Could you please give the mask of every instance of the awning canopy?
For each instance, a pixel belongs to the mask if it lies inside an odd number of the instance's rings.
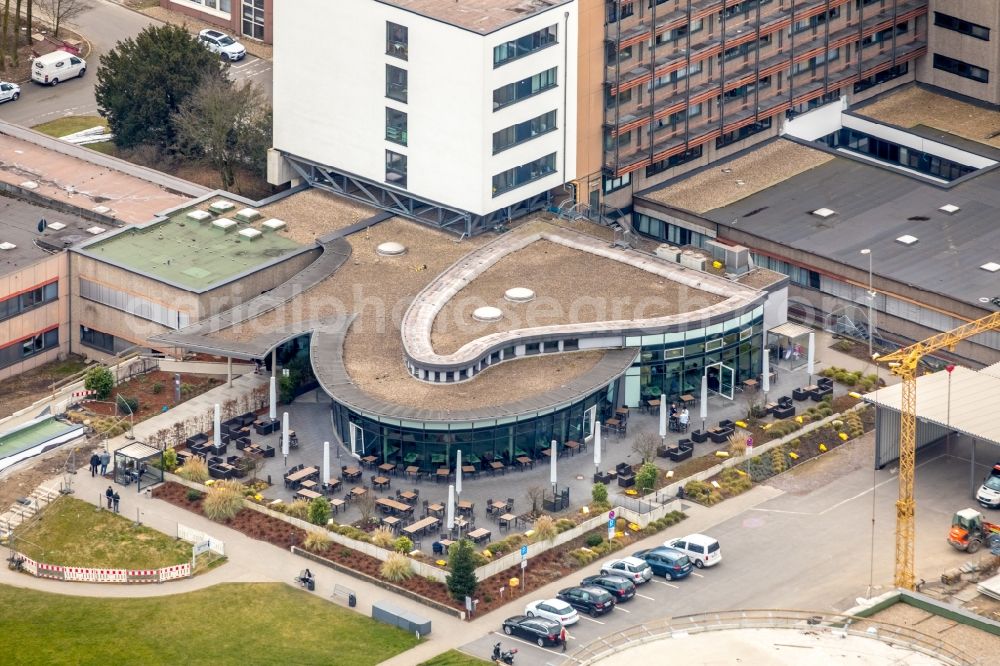
[[[812,329],[792,322],[786,322],[769,330],[768,334],[778,335],[793,339],[808,335]]]
[[[997,400],[1000,395],[1000,363],[978,371],[962,367],[955,367],[949,380],[949,373],[944,370],[918,377],[916,381],[917,413],[918,418],[984,441],[1000,444],[1000,416],[997,412]],[[896,384],[865,395],[863,399],[867,402],[899,412],[901,408],[902,394],[902,384]]]
[[[134,442],[116,450],[116,454],[136,460],[144,460],[159,455],[161,452],[157,449],[140,442]]]

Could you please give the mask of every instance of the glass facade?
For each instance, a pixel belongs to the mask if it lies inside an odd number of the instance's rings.
[[[432,422],[396,420],[358,412],[334,401],[333,420],[336,431],[345,446],[360,455],[374,455],[385,461],[419,466],[423,471],[431,471],[447,464],[457,450],[462,450],[464,461],[474,465],[496,460],[508,464],[521,455],[537,458],[553,439],[559,442],[580,441],[592,435],[594,423],[610,418],[616,404],[617,380],[578,401],[546,413],[507,418],[465,422]]]

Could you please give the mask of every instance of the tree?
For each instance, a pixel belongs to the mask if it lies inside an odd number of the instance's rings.
[[[477,585],[477,580],[475,574],[474,549],[472,543],[467,539],[463,538],[449,548],[449,568],[451,572],[445,580],[452,598],[463,603],[466,596],[473,596]]]
[[[7,36],[9,23],[10,7],[10,0],[4,0],[4,4],[2,24],[2,34],[0,34],[0,70],[6,70]],[[16,39],[15,35],[14,44],[14,49],[15,55],[17,50]]]
[[[52,27],[54,36],[58,38],[60,29],[64,23],[72,21],[93,7],[87,0],[39,0],[38,7],[39,11],[48,21]]]
[[[107,119],[116,145],[124,149],[146,144],[162,149],[173,147],[177,140],[169,118],[204,79],[212,77],[225,78],[227,67],[187,32],[185,28],[169,25],[159,26],[153,25],[146,28],[135,37],[119,41],[110,51],[101,57],[95,89],[95,96],[100,114]]]
[[[267,151],[271,143],[271,108],[261,91],[249,82],[237,86],[217,76],[205,79],[183,103],[171,119],[178,142],[176,147],[179,153],[192,157],[207,159],[219,173],[223,189],[231,190],[237,183],[237,168],[242,167],[260,175],[266,172]]]
[[[20,43],[21,12],[22,4],[22,0],[16,0],[15,9],[13,41],[13,63],[16,67],[18,63],[18,50]],[[30,42],[30,33],[28,37]]]
[[[597,508],[604,508],[609,507],[608,498],[608,487],[603,483],[598,482],[593,485],[592,490],[592,504]]]
[[[636,475],[636,484],[641,493],[647,493],[653,489],[659,476],[659,468],[654,464],[650,462],[646,462],[641,467],[639,471]]]
[[[544,496],[545,488],[541,486],[531,486],[525,491],[531,502],[532,506],[531,513],[533,515],[537,515],[539,511],[539,504]]]
[[[251,482],[254,483],[257,481],[257,472],[262,468],[263,464],[262,455],[252,453],[243,455],[237,462],[237,466],[243,474],[251,476]]]
[[[632,444],[632,451],[639,455],[642,462],[652,461],[655,457],[657,449],[661,444],[661,440],[659,436],[649,432],[644,432],[637,435]]]
[[[366,492],[357,499],[355,503],[359,510],[364,525],[371,524],[377,508],[374,492]]]
[[[113,389],[115,381],[113,373],[108,368],[101,366],[95,366],[86,373],[84,381],[84,388],[88,390],[94,390],[97,400],[106,400],[110,395]]]
[[[310,522],[316,525],[326,525],[330,517],[331,511],[330,502],[324,497],[320,497],[312,500],[309,506],[309,518]]]

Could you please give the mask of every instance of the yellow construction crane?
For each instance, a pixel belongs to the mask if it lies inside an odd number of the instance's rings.
[[[943,349],[953,350],[957,343],[979,333],[1000,328],[1000,311],[883,356],[878,356],[875,360],[888,365],[892,373],[900,377],[902,381],[902,396],[900,414],[899,466],[899,485],[897,502],[895,586],[913,591],[915,587],[914,558],[914,479],[916,436],[916,381],[918,365],[922,357]]]

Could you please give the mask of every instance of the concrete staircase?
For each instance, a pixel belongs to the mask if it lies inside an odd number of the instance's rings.
[[[7,537],[17,527],[29,520],[60,495],[59,490],[45,485],[39,485],[28,497],[14,503],[7,511],[0,515],[0,537]]]

